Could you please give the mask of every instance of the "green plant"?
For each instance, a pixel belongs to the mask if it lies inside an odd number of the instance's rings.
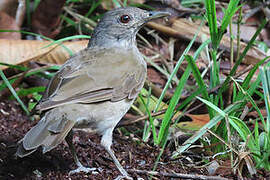
[[[263,167],[267,169],[269,168],[269,154],[266,148],[269,148],[269,120],[265,121],[258,107],[252,97],[255,93],[261,96],[258,90],[260,88],[261,76],[258,76],[255,82],[251,80],[254,75],[256,70],[270,58],[268,56],[255,65],[253,67],[243,81],[239,83],[234,77],[237,69],[248,51],[254,43],[255,40],[267,22],[264,19],[256,32],[253,36],[244,50],[236,60],[236,62],[222,85],[220,82],[219,64],[217,60],[217,56],[218,48],[225,30],[230,22],[233,15],[241,6],[238,6],[239,1],[230,1],[228,7],[225,12],[220,28],[217,27],[217,21],[215,9],[215,2],[212,0],[206,0],[205,3],[212,45],[212,49],[210,51],[211,57],[213,64],[210,70],[210,82],[209,89],[217,88],[217,94],[208,94],[209,90],[200,73],[196,65],[193,57],[188,55],[185,57],[192,69],[196,81],[199,87],[199,89],[192,94],[189,98],[197,96],[198,99],[208,106],[208,111],[211,118],[210,122],[208,123],[190,138],[181,146],[177,149],[173,155],[173,157],[177,157],[181,153],[187,149],[190,145],[202,137],[208,130],[212,130],[223,139],[227,142],[226,146],[232,147],[231,142],[231,132],[237,132],[241,139],[245,142],[247,147],[252,154],[255,161],[258,167]],[[248,102],[251,103],[253,109],[255,109],[259,115],[259,120],[264,126],[263,132],[259,133],[258,121],[256,120],[255,129],[252,133],[245,123],[240,118],[242,111]],[[228,89],[228,85],[232,80],[233,86],[232,103],[225,107],[223,101],[223,93]],[[224,150],[225,146],[219,145],[215,147],[215,152],[219,152]],[[219,140],[214,136],[211,141],[213,143]],[[266,86],[265,86],[263,91],[267,91]],[[198,97],[201,93],[203,98]],[[265,95],[265,99],[270,98]]]
[[[167,111],[166,111],[160,127],[159,129],[159,133],[155,132],[157,128],[151,128],[153,132],[151,132],[157,136],[158,137],[154,137],[154,144],[164,146],[165,143],[166,145],[168,134],[168,130],[170,126],[171,120],[175,112],[175,108],[181,96],[181,93],[188,78],[191,72],[191,67],[188,67],[184,74],[179,81],[174,94],[170,101]],[[185,50],[183,54],[179,59],[173,71],[170,75],[162,92],[162,93],[159,98],[155,107],[154,112],[160,110],[160,104],[161,104],[164,97],[165,93],[169,87],[170,84],[172,80],[179,68],[184,59],[184,54],[185,56],[192,46],[197,36],[196,34]],[[196,54],[196,60],[198,56],[198,55],[202,50],[209,42],[210,41],[206,41],[206,42],[202,44],[195,54]],[[148,128],[144,128],[148,131],[144,133],[145,137],[150,136],[146,133],[149,132],[149,126]],[[147,109],[147,105],[145,104],[146,105],[146,109]],[[198,34],[199,30],[198,30],[197,34]]]

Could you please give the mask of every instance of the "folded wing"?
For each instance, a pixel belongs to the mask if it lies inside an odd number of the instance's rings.
[[[111,101],[118,101],[127,98],[131,99],[136,97],[143,84],[146,74],[146,70],[144,66],[141,62],[140,56],[132,51],[121,51],[113,49],[86,49],[77,54],[67,61],[49,83],[45,94],[41,102],[37,105],[36,109],[40,110],[44,110],[70,103],[92,103],[110,100]]]

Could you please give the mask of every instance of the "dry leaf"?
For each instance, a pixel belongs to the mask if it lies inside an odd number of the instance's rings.
[[[63,64],[70,56],[67,50],[61,46],[57,45],[54,45],[44,48],[47,45],[51,43],[51,42],[46,41],[26,40],[1,40],[0,38],[0,49],[3,51],[0,51],[0,62],[5,62],[5,63],[17,65],[18,64],[26,63],[31,60],[34,60],[42,62],[58,64]],[[75,53],[87,47],[88,41],[89,40],[82,40],[80,41],[66,42],[62,44],[69,49],[74,53]],[[1,66],[1,70],[7,67]]]
[[[17,26],[15,19],[6,13],[2,11],[1,13],[0,11],[0,29],[3,30],[17,30],[21,29]],[[21,34],[16,32],[0,32],[0,39],[21,39]]]
[[[246,164],[248,171],[251,176],[255,175],[256,173],[255,165],[254,164],[250,155],[252,154],[249,152],[240,152],[238,156],[237,162],[235,168],[237,170],[239,177],[242,177],[243,173],[243,169]]]
[[[148,66],[147,75],[148,80],[149,80],[153,83],[155,83],[161,85],[163,87],[165,85],[166,81],[162,78],[161,77],[160,73],[156,72],[158,71],[153,68],[149,67]]]
[[[152,22],[147,23],[148,26],[171,36],[178,38],[189,40],[191,40],[194,36],[198,30],[200,25],[197,24],[189,21],[185,19],[180,18],[172,21],[172,26],[170,27]],[[243,62],[247,64],[255,64],[259,62],[261,60],[266,57],[266,54],[259,49],[255,47],[251,47],[246,56]],[[223,38],[220,45],[220,48],[225,50],[225,52],[229,53],[230,51],[230,38],[227,36],[223,36]],[[207,26],[202,26],[201,30],[198,35],[198,36],[202,36],[203,34],[209,38],[210,38],[210,36],[209,31]],[[243,51],[246,46],[246,43],[241,42],[240,45],[240,52],[244,52]],[[197,38],[196,41],[198,43],[202,43],[201,38]],[[236,41],[234,41],[235,45],[234,48],[235,46],[234,52],[236,52]]]
[[[183,121],[185,122],[180,122],[176,125],[179,129],[183,130],[194,131],[201,129],[199,128],[201,128],[210,121],[209,115],[207,114],[194,115],[192,114],[188,114],[180,118],[180,121]],[[187,120],[185,121],[184,120]]]
[[[250,41],[254,33],[255,33],[257,29],[258,28],[254,26],[242,25],[240,27],[240,39],[244,41],[245,42],[246,42]],[[232,24],[232,32],[233,36],[237,37],[237,24]],[[227,29],[227,36],[229,36],[229,26]],[[255,39],[258,40],[259,36]]]

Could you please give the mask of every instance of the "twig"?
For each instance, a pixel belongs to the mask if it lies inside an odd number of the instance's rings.
[[[68,7],[64,7],[64,10],[69,14],[75,18],[79,20],[83,21],[91,26],[88,27],[90,28],[88,29],[93,30],[96,25],[97,25],[95,21],[94,23],[94,21],[79,14],[74,12],[70,9]]]
[[[227,146],[235,153],[238,155],[239,155],[239,152],[233,148],[230,144],[227,143],[220,137],[209,129],[207,129],[207,133],[208,132],[212,135],[214,136]]]
[[[151,92],[154,96],[159,97],[162,93],[162,89],[157,86],[148,80],[146,80],[144,86],[144,88],[148,89],[151,88]],[[166,91],[163,99],[164,99],[165,102],[168,100],[172,98],[173,94],[168,91]]]
[[[120,122],[120,125],[118,126],[124,126],[128,125],[144,120],[148,119],[150,117],[147,115],[143,116],[142,116],[138,118],[126,121]],[[183,112],[183,116],[188,114],[193,111],[199,108],[205,104],[202,103],[190,109],[184,113]],[[154,117],[164,114],[167,110],[167,108],[165,109],[163,109],[157,112],[155,112],[151,113],[151,116]],[[177,108],[182,104],[178,104],[175,109],[179,109]]]
[[[19,3],[17,9],[16,13],[16,17],[15,20],[16,18],[16,23],[18,27],[22,27],[20,26],[24,23],[23,22],[25,15],[26,8],[26,4],[25,0],[19,0],[18,3]]]
[[[120,122],[119,126],[124,126],[128,125],[141,121],[148,119],[150,117],[147,115],[143,116],[142,116],[138,118],[131,120]],[[154,117],[161,115],[165,113],[167,109],[163,109],[157,112],[151,113],[151,116]]]
[[[234,53],[233,48],[234,50],[234,45],[233,40],[234,42],[232,31],[232,20],[231,18],[229,26],[230,36],[230,68],[234,67],[233,66],[234,58]],[[233,89],[233,85],[234,84],[230,83],[230,87],[228,93],[228,104],[231,104],[232,96]]]
[[[133,172],[141,174],[151,175],[156,176],[162,176],[174,178],[192,179],[201,180],[229,180],[226,178],[221,177],[219,176],[211,176],[201,175],[191,174],[175,173],[160,172],[154,171],[139,170],[135,169],[131,169],[127,171],[129,172]]]
[[[45,66],[39,67],[32,69],[30,69],[30,70],[19,73],[8,78],[6,79],[10,80],[15,78],[19,78],[23,76],[23,77],[28,73],[34,72],[37,71],[41,71],[46,70],[51,67],[56,66],[54,65],[47,65]],[[5,83],[2,81],[0,81],[0,84]]]

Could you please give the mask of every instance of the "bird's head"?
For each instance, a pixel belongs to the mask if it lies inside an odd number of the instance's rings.
[[[157,18],[164,17],[170,15],[170,13],[158,11],[148,11],[133,7],[127,7],[125,8],[120,8],[109,11],[104,14],[94,31],[92,38],[90,41],[89,46],[106,44],[114,42],[123,42],[127,41],[127,43],[131,43],[130,40],[135,42],[136,34],[143,25],[149,21]]]

